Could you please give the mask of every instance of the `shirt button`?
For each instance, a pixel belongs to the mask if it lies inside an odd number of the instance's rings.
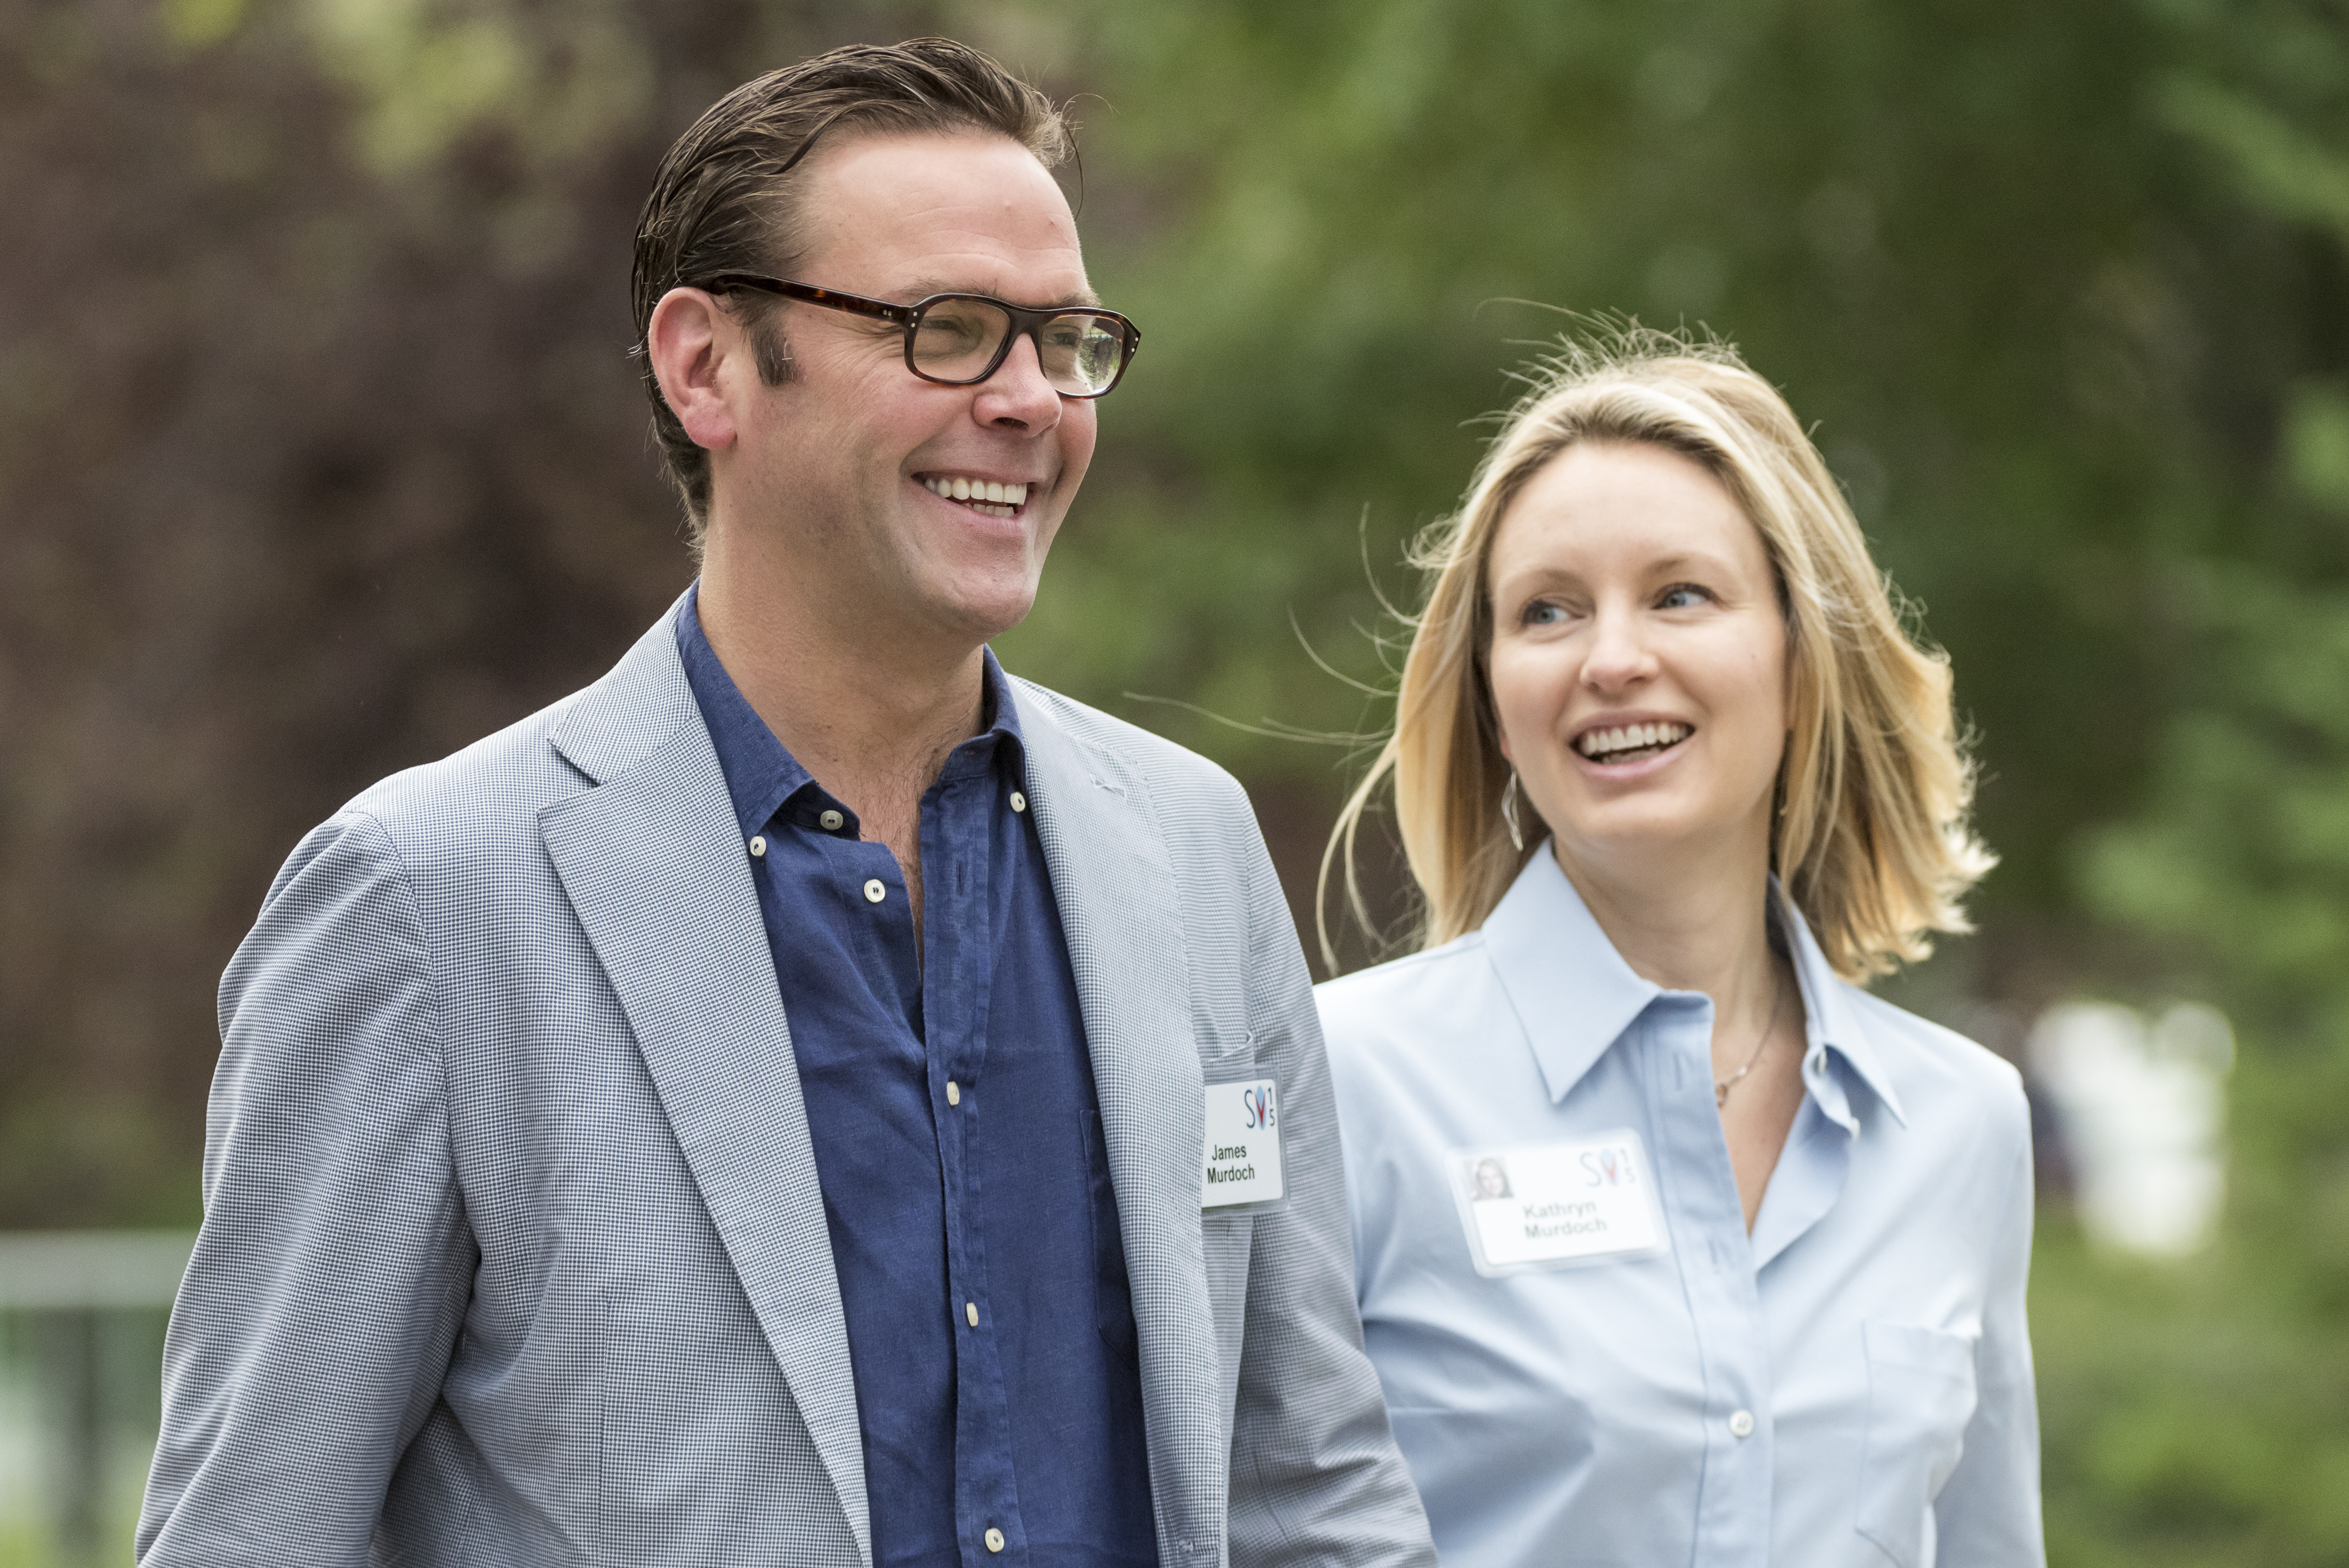
[[[946,1085],[946,1094],[949,1106],[959,1106],[961,1094],[957,1081],[949,1080]]]
[[[1000,1552],[1005,1547],[1006,1538],[999,1528],[990,1527],[986,1532],[984,1537],[985,1543],[989,1552]]]
[[[864,895],[869,902],[877,904],[883,901],[885,897],[886,888],[884,883],[875,877],[868,880],[864,886]]]
[[[822,828],[827,831],[836,831],[843,826],[844,820],[843,815],[836,809],[826,809],[820,814],[819,822]]]
[[[1011,809],[1016,813],[1025,812],[1027,806],[1027,799],[1022,792],[1015,790],[1010,793],[1009,799]]]
[[[978,1316],[975,1303],[967,1303],[965,1314],[968,1325],[974,1328],[978,1325]]]
[[[763,836],[754,836],[749,840],[748,848],[752,857],[762,857],[766,852],[767,845]]]
[[[1755,1417],[1749,1410],[1740,1409],[1733,1413],[1728,1419],[1728,1428],[1734,1438],[1744,1439],[1751,1436],[1755,1428]]]

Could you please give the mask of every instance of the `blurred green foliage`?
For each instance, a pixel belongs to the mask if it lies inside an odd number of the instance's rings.
[[[0,281],[0,1225],[168,1220],[191,1214],[214,975],[295,836],[375,775],[444,752],[595,675],[687,576],[626,359],[627,235],[655,160],[698,109],[745,76],[843,40],[952,32],[1080,100],[1081,217],[1097,287],[1145,333],[1033,618],[1003,644],[1013,667],[1200,746],[1249,781],[1297,904],[1355,752],[1268,733],[1375,730],[1382,659],[1403,538],[1453,504],[1517,366],[1581,311],[1717,330],[1789,393],[1930,635],[1950,649],[1986,767],[1982,825],[2005,859],[1977,903],[1982,926],[1902,992],[1994,1025],[2072,991],[2217,1001],[2241,1030],[2230,1210],[2217,1248],[2178,1266],[2126,1265],[2090,1251],[2051,1201],[2034,1281],[2054,1560],[2064,1564],[2349,1563],[2349,14],[2342,0],[1612,0],[807,3],[493,0],[0,0],[0,200],[16,218]]]
[[[2078,1423],[2076,1447],[2051,1441],[2051,1455],[2077,1467],[2079,1561],[2319,1564],[2349,1561],[2349,13],[2335,5],[2286,3],[2176,11],[2193,61],[2166,75],[2152,99],[2216,185],[2240,202],[2237,223],[2298,251],[2303,270],[2295,335],[2267,345],[2229,342],[2239,369],[2261,368],[2240,432],[2223,546],[2164,562],[2162,591],[2193,659],[2179,668],[2139,809],[2075,836],[2071,857],[2085,910],[2150,935],[2172,963],[2167,981],[2224,1000],[2248,1044],[2235,1080],[2235,1190],[2219,1254],[2160,1292],[2126,1296],[2095,1273],[2058,1275],[2086,1302],[2116,1309],[2075,1342],[2096,1347],[2064,1367],[2046,1404]],[[2124,1335],[2173,1370],[2152,1380],[2114,1342]]]

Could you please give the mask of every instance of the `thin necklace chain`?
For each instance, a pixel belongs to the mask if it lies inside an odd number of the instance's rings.
[[[1775,981],[1773,1004],[1754,1049],[1743,1066],[1726,1079],[1715,1081],[1716,1107],[1723,1108],[1732,1088],[1746,1076],[1756,1064],[1769,1043],[1784,998],[1784,971],[1774,959],[1772,964]]]

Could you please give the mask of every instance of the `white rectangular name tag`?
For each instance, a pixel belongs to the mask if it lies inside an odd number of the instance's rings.
[[[1668,1242],[1641,1139],[1627,1127],[1574,1142],[1453,1151],[1448,1161],[1474,1260],[1481,1274],[1495,1275],[1525,1269],[1619,1261],[1667,1251]]]
[[[1275,1082],[1268,1079],[1209,1085],[1205,1088],[1203,1208],[1216,1208],[1280,1199],[1284,1195],[1282,1157]]]

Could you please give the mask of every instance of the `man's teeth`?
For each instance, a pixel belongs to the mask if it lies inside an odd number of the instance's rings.
[[[933,493],[947,499],[964,503],[989,515],[1007,517],[1013,516],[1027,499],[1028,486],[1024,483],[1004,483],[957,476],[926,478],[921,482]]]
[[[1586,733],[1577,742],[1577,748],[1584,755],[1594,760],[1619,753],[1666,747],[1678,742],[1692,733],[1692,727],[1684,724],[1667,722],[1621,726]]]

